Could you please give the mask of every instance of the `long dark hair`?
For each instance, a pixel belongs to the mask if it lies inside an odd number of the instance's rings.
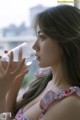
[[[40,29],[47,35],[51,38],[53,38],[55,37],[58,43],[59,43],[63,50],[65,56],[65,60],[67,65],[69,75],[71,79],[72,84],[80,87],[80,10],[78,8],[68,5],[61,5],[59,6],[53,7],[46,10],[38,14],[36,18],[34,26],[36,31],[37,24],[38,26],[39,24]],[[41,78],[37,79],[33,82],[31,84],[28,91],[23,96],[23,98],[21,102],[16,106],[15,111],[24,106],[40,94],[44,89],[49,81],[50,81],[52,77],[52,73],[51,72],[48,76]]]

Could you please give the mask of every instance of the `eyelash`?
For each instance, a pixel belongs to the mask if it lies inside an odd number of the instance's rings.
[[[38,40],[45,40],[46,37],[43,35],[38,35],[37,39],[38,37]]]

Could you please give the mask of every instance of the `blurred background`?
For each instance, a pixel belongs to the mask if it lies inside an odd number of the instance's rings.
[[[27,50],[27,57],[34,56],[34,51],[32,50],[32,46],[34,43],[36,39],[34,32],[34,30],[32,26],[32,22],[36,14],[41,12],[45,10],[45,9],[49,7],[58,5],[59,4],[68,4],[80,8],[80,0],[0,0],[0,55],[3,55],[3,52],[6,48],[6,50],[10,50],[15,47],[19,45],[24,42],[26,42],[28,43]],[[28,75],[25,76],[22,86],[22,88],[27,86],[28,84],[28,83],[34,79],[36,78],[34,77],[42,76],[48,73],[50,69],[46,68],[39,68],[38,64],[36,60],[35,59],[31,65],[30,64],[29,71]]]

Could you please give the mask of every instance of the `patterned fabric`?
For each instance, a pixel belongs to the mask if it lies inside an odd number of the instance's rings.
[[[41,100],[40,103],[40,107],[42,112],[40,117],[42,117],[48,109],[51,104],[58,100],[60,100],[68,96],[69,96],[74,93],[78,95],[80,98],[80,88],[76,86],[72,87],[70,87],[70,88],[63,91],[58,94],[54,92],[51,90],[47,92]],[[17,113],[15,117],[15,120],[29,120],[29,119],[24,117],[23,113],[23,109],[20,109]]]
[[[52,91],[53,90],[48,91],[45,95],[41,100],[40,103],[40,107],[42,112],[41,117],[43,116],[48,109],[50,105],[56,101],[64,98],[71,95],[71,94],[75,93],[76,94],[80,97],[80,88],[76,86],[72,87],[70,87],[70,88],[63,91],[58,94]]]
[[[23,113],[23,109],[20,109],[17,113],[15,117],[15,120],[29,120],[29,119],[24,117]]]

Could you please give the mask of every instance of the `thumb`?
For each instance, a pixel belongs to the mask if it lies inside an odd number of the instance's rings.
[[[22,81],[22,80],[26,74],[27,74],[29,70],[25,70],[15,78],[15,81]]]
[[[19,74],[15,79],[13,82],[14,86],[13,84],[14,88],[16,84],[17,89],[18,87],[19,89],[21,85],[24,77],[28,72],[30,70],[24,70],[23,73]]]

